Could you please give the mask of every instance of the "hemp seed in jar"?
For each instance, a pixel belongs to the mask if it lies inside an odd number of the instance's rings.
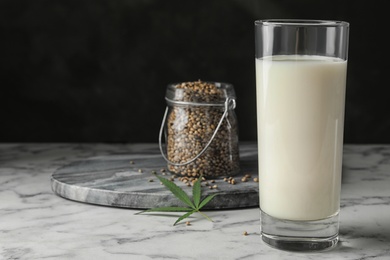
[[[215,82],[204,82],[198,81],[181,83],[168,85],[166,93],[167,109],[164,119],[163,125],[165,130],[166,146],[166,156],[161,147],[161,137],[162,131],[160,131],[160,147],[163,155],[168,163],[167,167],[170,172],[183,176],[194,177],[198,177],[202,175],[207,178],[209,177],[230,176],[236,175],[240,170],[239,163],[239,153],[238,130],[237,118],[234,111],[236,98],[233,86],[231,84]]]

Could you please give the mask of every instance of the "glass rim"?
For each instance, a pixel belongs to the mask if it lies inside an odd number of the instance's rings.
[[[276,27],[283,26],[297,26],[318,27],[348,27],[349,23],[345,21],[335,20],[327,20],[305,19],[262,19],[260,20],[256,20],[255,23],[256,26],[260,25],[265,26],[272,26]]]

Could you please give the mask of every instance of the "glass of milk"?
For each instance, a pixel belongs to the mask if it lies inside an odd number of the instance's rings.
[[[257,101],[259,184],[262,240],[269,245],[279,249],[293,251],[318,251],[334,247],[338,241],[341,177],[342,165],[344,114],[347,65],[349,23],[342,21],[272,19],[255,21],[256,75]]]

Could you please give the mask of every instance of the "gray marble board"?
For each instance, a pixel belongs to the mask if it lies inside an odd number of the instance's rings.
[[[139,209],[145,209],[154,207],[183,205],[166,189],[151,172],[156,171],[161,177],[170,178],[168,171],[164,177],[160,171],[162,168],[166,169],[166,164],[156,145],[156,148],[131,152],[127,154],[117,154],[94,157],[72,163],[56,170],[52,175],[51,182],[52,190],[61,197],[76,201],[105,206]],[[206,196],[215,193],[219,194],[203,209],[227,209],[259,206],[258,183],[251,180],[257,176],[257,146],[253,144],[240,144],[240,160],[241,174],[234,176],[237,182],[234,186],[226,182],[221,177],[214,179],[218,189],[209,189],[209,187],[202,187],[202,195]],[[182,182],[176,179],[175,183],[190,195],[193,187],[188,187]],[[246,182],[240,180],[246,174],[250,174],[253,178]]]

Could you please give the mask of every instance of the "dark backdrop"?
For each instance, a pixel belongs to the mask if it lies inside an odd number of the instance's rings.
[[[41,1],[1,0],[0,5],[1,53],[0,133],[0,142],[157,142],[158,132],[165,107],[164,97],[166,85],[172,82],[201,80],[230,82],[235,86],[237,97],[237,112],[241,140],[256,140],[256,125],[254,55],[254,20],[268,18],[296,18],[345,20],[351,24],[346,110],[345,143],[390,143],[388,67],[386,60],[390,48],[387,39],[389,31],[386,27],[387,9],[384,1],[365,1],[257,0],[164,1],[160,0],[89,0],[83,1],[57,0]]]

